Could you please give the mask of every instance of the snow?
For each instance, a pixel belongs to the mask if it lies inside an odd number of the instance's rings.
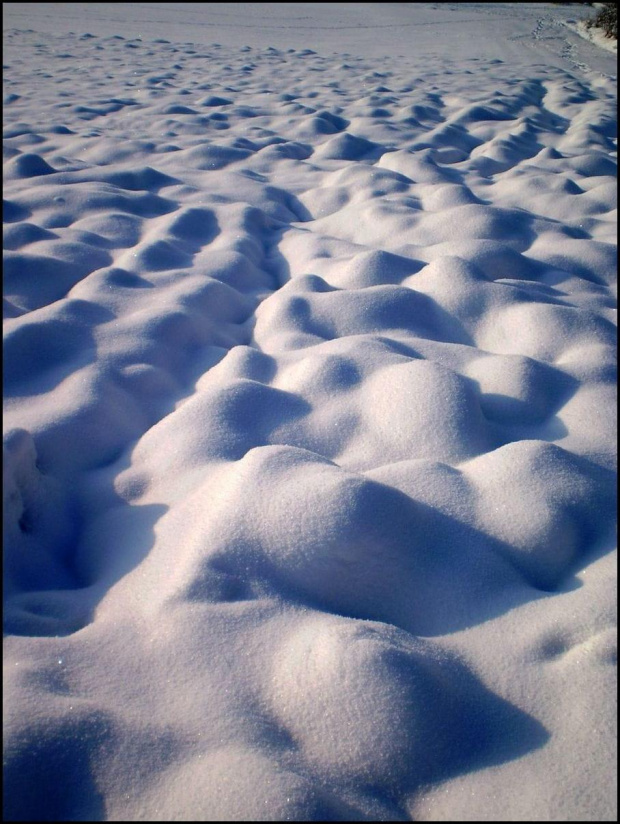
[[[578,21],[570,20],[565,23],[569,28],[583,38],[612,53],[617,54],[617,38],[609,37],[605,34],[605,30],[598,26],[588,26],[586,23],[596,18],[596,14],[587,21],[582,20]],[[605,8],[605,4],[598,3],[590,4],[598,10]]]
[[[614,58],[571,28],[591,9],[542,3],[18,4],[4,4],[4,816],[10,820],[616,820],[616,83]]]

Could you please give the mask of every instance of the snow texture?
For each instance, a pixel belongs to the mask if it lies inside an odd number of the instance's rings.
[[[558,4],[226,4],[192,3],[70,4],[4,3],[4,817],[9,820],[592,820],[615,820],[616,230],[616,82],[614,57],[571,30],[590,9]]]

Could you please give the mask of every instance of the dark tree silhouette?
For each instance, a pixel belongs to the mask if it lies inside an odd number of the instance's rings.
[[[606,3],[604,6],[593,19],[586,22],[586,26],[590,28],[594,27],[599,28],[603,31],[606,37],[610,38],[617,39],[617,7],[615,3]]]

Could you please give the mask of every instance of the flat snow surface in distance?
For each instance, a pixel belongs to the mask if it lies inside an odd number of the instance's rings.
[[[11,820],[615,820],[615,622],[616,58],[570,30],[591,9],[551,4],[398,4],[4,3],[4,818]]]

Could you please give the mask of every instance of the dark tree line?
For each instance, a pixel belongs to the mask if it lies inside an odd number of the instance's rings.
[[[586,22],[587,28],[595,27],[600,28],[604,33],[606,37],[617,39],[617,5],[614,3],[606,3],[594,18]]]

